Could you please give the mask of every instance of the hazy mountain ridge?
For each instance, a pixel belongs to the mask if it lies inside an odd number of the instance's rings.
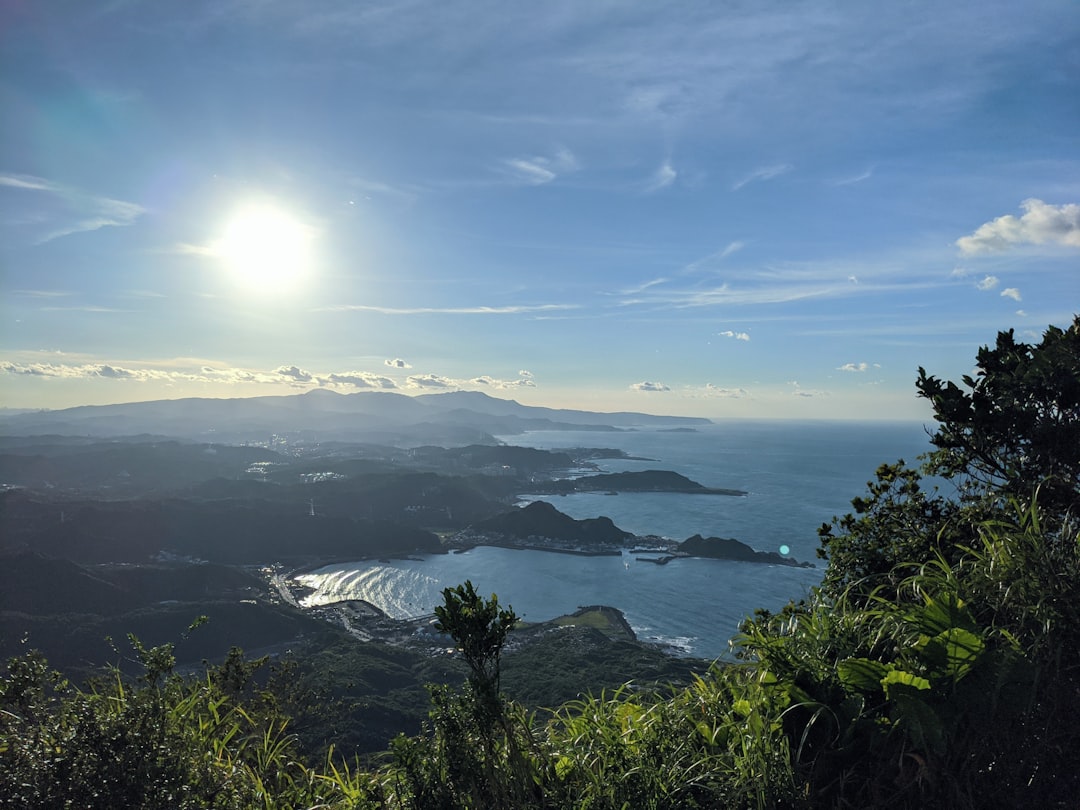
[[[710,424],[705,418],[664,416],[628,412],[606,413],[529,406],[477,392],[451,392],[411,396],[389,392],[361,392],[345,394],[319,389],[296,395],[225,399],[194,398],[75,407],[61,410],[0,415],[0,434],[23,436],[47,433],[110,437],[152,433],[180,438],[217,439],[223,441],[250,440],[275,434],[306,432],[315,438],[332,436],[361,439],[409,437],[412,443],[471,443],[482,437],[492,444],[491,434],[508,434],[547,429],[610,430],[640,426],[685,426]]]

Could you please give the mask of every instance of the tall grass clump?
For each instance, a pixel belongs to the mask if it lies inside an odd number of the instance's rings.
[[[1040,523],[1038,507],[1013,501],[1011,514],[981,523],[974,544],[954,549],[952,563],[940,555],[929,561],[897,565],[883,587],[867,590],[859,583],[833,599],[818,593],[806,604],[748,622],[737,641],[740,657],[769,680],[801,697],[786,711],[785,724],[794,764],[810,804],[825,807],[1010,807],[1070,801],[1077,787],[1073,759],[1080,746],[1080,614],[1080,550],[1075,527],[1048,533]]]
[[[202,678],[184,678],[173,672],[171,644],[147,649],[135,638],[131,639],[144,673],[137,679],[128,679],[116,668],[79,690],[64,680],[35,653],[10,659],[0,681],[0,808],[139,808],[169,810],[218,808],[232,810],[292,807],[377,807],[375,784],[370,774],[320,774],[301,763],[286,718],[256,699],[241,700],[225,682],[226,666],[236,668],[240,660],[235,652],[222,667],[212,668]]]

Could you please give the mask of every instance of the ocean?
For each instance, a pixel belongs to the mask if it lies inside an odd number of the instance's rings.
[[[598,447],[618,449],[645,460],[605,459],[596,462],[604,472],[662,469],[678,472],[708,487],[746,490],[744,497],[666,493],[583,493],[564,496],[523,496],[522,503],[542,498],[576,519],[608,516],[621,528],[639,535],[656,535],[681,540],[693,535],[733,537],[761,551],[787,551],[786,556],[816,564],[817,526],[849,511],[851,498],[863,494],[878,465],[902,458],[911,463],[931,448],[924,426],[918,423],[737,421],[723,421],[685,433],[647,429],[611,433],[548,431],[501,437],[505,443],[547,449]],[[480,547],[466,552],[387,562],[365,561],[327,566],[298,579],[315,590],[306,604],[323,604],[344,599],[364,599],[398,619],[428,615],[441,600],[441,590],[470,579],[481,594],[495,593],[527,621],[541,621],[575,611],[579,606],[605,604],[621,609],[640,639],[665,644],[685,654],[707,658],[724,658],[740,622],[757,608],[777,610],[790,600],[802,598],[820,581],[822,570],[714,560],[680,559],[661,567],[625,553],[622,557],[587,557],[546,552]]]

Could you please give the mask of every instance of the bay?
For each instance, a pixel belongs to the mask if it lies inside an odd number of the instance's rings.
[[[660,469],[676,471],[706,486],[747,491],[746,497],[669,493],[582,493],[564,496],[524,496],[521,501],[546,500],[576,519],[609,516],[622,529],[641,535],[653,534],[681,540],[692,535],[734,537],[759,550],[775,551],[786,545],[795,559],[816,563],[817,527],[849,509],[851,498],[862,494],[878,465],[902,458],[910,462],[930,448],[924,426],[915,423],[738,421],[703,426],[691,433],[644,429],[609,433],[549,431],[502,437],[505,443],[539,448],[606,447],[648,460],[604,459],[596,462],[603,472]],[[442,600],[440,591],[470,578],[481,594],[495,593],[527,620],[542,621],[595,603],[620,608],[640,638],[669,644],[687,654],[708,658],[723,657],[741,620],[759,607],[777,610],[790,599],[801,599],[820,581],[822,570],[714,560],[681,559],[662,566],[638,561],[627,552],[621,557],[588,557],[546,552],[480,547],[467,552],[388,562],[363,561],[329,566],[298,578],[313,591],[307,604],[323,604],[344,599],[364,599],[398,619],[429,615]]]

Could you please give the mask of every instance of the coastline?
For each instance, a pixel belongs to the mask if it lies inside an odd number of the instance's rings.
[[[455,547],[449,553],[463,553],[479,547],[489,547],[502,548],[510,550],[526,550],[592,557],[607,556],[622,556],[622,549],[601,549],[593,550],[580,548],[559,546],[549,546],[537,544],[527,544],[506,542],[484,541]]]

